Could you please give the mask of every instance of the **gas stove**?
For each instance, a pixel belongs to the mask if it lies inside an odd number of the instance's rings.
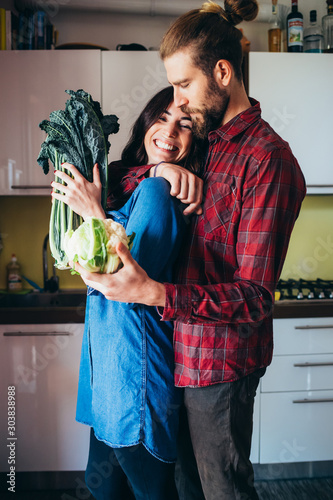
[[[315,280],[306,280],[302,279],[296,280],[291,279],[279,281],[277,287],[278,300],[296,300],[300,301],[313,300],[332,300],[333,305],[333,280],[324,280],[319,278]]]

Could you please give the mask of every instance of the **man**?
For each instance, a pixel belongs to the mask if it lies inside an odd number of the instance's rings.
[[[85,282],[101,291],[108,299],[159,306],[162,320],[174,320],[175,384],[185,388],[185,404],[190,434],[203,492],[193,480],[188,466],[191,454],[186,444],[185,432],[180,433],[180,474],[178,487],[181,500],[258,499],[253,483],[253,469],[249,459],[251,443],[254,398],[260,378],[271,361],[273,345],[272,316],[274,293],[286,253],[292,229],[305,194],[304,178],[289,147],[262,118],[259,103],[246,95],[241,76],[241,33],[233,26],[243,20],[252,20],[258,11],[256,1],[225,1],[225,10],[211,2],[180,17],[171,27],[162,40],[161,51],[169,81],[173,86],[176,105],[191,115],[194,131],[200,137],[208,137],[207,156],[201,173],[205,188],[202,211],[196,206],[197,215],[192,217],[189,235],[181,256],[176,284],[158,283],[150,279],[122,246],[118,250],[125,267],[114,276],[97,276],[81,271]],[[170,181],[173,193],[189,203],[195,198],[192,177],[178,181],[185,173],[162,163],[153,170]],[[133,181],[133,188],[142,178]]]

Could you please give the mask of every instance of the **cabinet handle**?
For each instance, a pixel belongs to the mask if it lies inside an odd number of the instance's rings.
[[[302,404],[315,403],[320,403],[333,402],[333,398],[326,398],[328,399],[322,398],[324,399],[309,399],[297,400],[293,400],[293,403],[300,404],[298,403]]]
[[[37,336],[35,337],[44,336],[69,336],[74,335],[70,332],[63,331],[65,332],[5,332],[4,331],[3,336],[12,337],[18,337]]]
[[[25,190],[32,189],[49,189],[49,186],[35,185],[13,185],[12,184],[11,189],[21,189]]]
[[[314,362],[308,363],[310,362],[306,362],[304,363],[296,363],[292,366],[297,367],[308,367],[325,366],[333,366],[333,362]]]
[[[303,330],[320,329],[333,329],[333,324],[331,325],[327,324],[329,325],[309,325],[299,326],[295,326],[294,329]]]
[[[333,185],[331,184],[323,184],[325,185],[319,184],[307,184],[307,187],[322,188],[333,187]]]

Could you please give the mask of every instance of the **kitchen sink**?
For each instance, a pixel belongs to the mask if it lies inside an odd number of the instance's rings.
[[[86,290],[64,290],[53,293],[49,292],[29,292],[25,294],[18,294],[12,293],[4,294],[0,294],[0,308],[16,308],[14,307],[35,308],[80,307],[85,307],[86,295]]]

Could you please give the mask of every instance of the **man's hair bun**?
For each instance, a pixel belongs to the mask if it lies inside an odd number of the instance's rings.
[[[249,21],[253,20],[257,16],[259,8],[258,5],[257,0],[224,0],[224,10],[220,5],[210,0],[203,4],[200,10],[202,12],[213,13],[218,14],[232,25],[236,25],[244,21]]]

